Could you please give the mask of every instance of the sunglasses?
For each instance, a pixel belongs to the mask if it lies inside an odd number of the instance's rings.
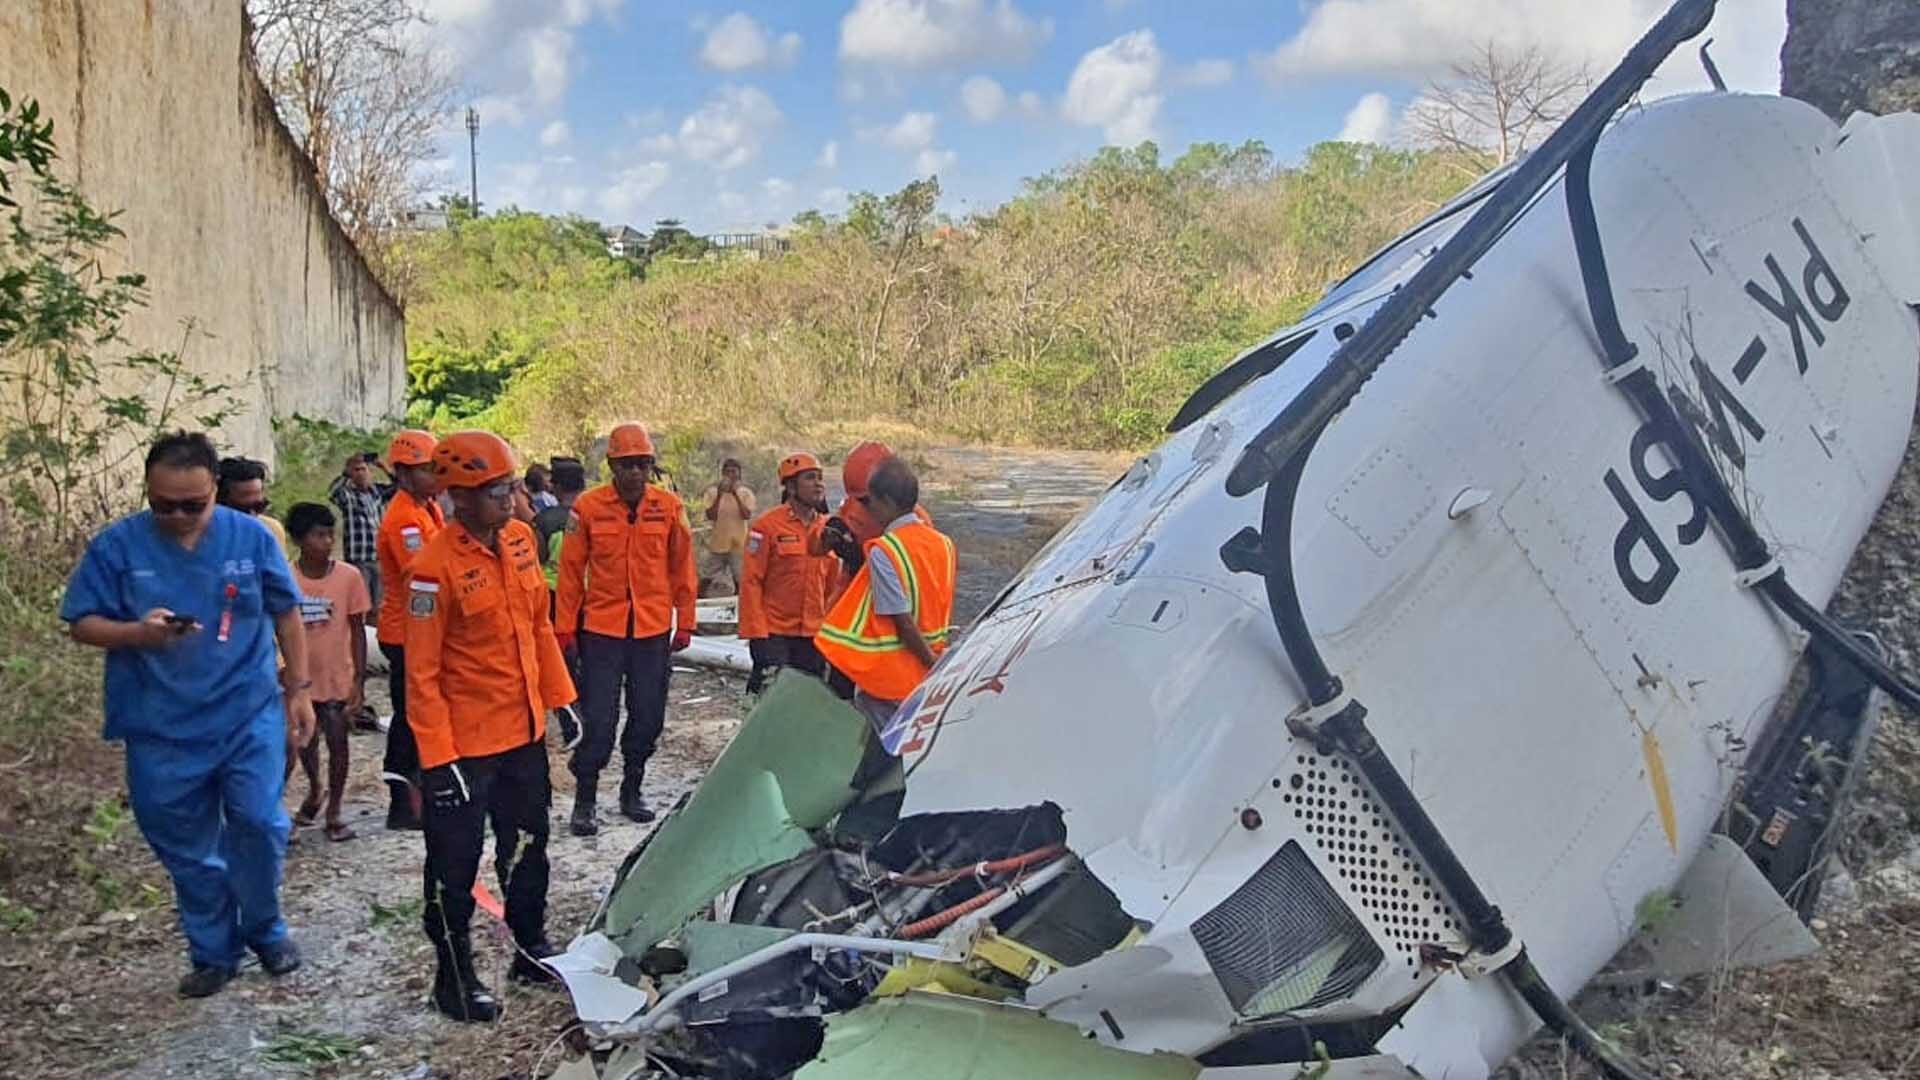
[[[204,512],[211,501],[209,497],[184,500],[172,500],[150,495],[148,500],[151,511],[157,516],[169,516],[173,515],[196,516]]]
[[[516,483],[512,481],[501,481],[478,489],[480,493],[484,497],[498,501],[509,501],[516,489]]]

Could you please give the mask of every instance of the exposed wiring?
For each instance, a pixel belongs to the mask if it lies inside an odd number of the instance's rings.
[[[1065,845],[1056,843],[1004,859],[984,861],[968,866],[916,873],[889,873],[886,878],[892,884],[920,887],[936,887],[964,879],[970,876],[983,880],[1004,873],[1020,870],[1037,863],[1045,863],[1065,853]]]

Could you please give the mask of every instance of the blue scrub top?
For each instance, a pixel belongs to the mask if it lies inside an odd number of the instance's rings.
[[[141,512],[113,523],[93,538],[69,583],[59,615],[69,624],[90,615],[135,622],[157,606],[199,619],[200,626],[175,644],[159,649],[109,649],[105,661],[105,738],[151,737],[179,741],[221,739],[253,718],[279,696],[273,617],[292,608],[300,599],[286,557],[268,529],[247,515],[218,505],[204,533],[192,552],[158,530],[150,512]],[[222,613],[232,608],[228,641],[218,641]]]

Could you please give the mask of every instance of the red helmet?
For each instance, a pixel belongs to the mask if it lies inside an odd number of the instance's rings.
[[[455,432],[439,442],[432,455],[434,473],[443,488],[472,488],[484,486],[512,476],[516,473],[515,458],[509,445],[497,435],[480,429]]]
[[[850,499],[866,495],[869,478],[876,467],[883,461],[893,456],[893,452],[886,444],[876,441],[862,441],[850,451],[843,465],[843,485]]]
[[[419,466],[431,464],[436,443],[435,437],[426,430],[408,429],[395,433],[386,449],[389,466]]]
[[[815,456],[806,452],[796,452],[785,457],[779,465],[778,474],[779,481],[784,482],[809,470],[818,471],[822,470],[821,464]]]
[[[606,455],[609,460],[633,457],[656,457],[655,446],[646,427],[639,422],[627,422],[615,426],[610,434]]]

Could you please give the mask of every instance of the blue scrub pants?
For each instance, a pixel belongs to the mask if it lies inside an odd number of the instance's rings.
[[[134,737],[126,739],[127,780],[131,806],[140,829],[173,881],[181,925],[193,964],[235,969],[247,949],[271,946],[287,937],[277,892],[291,824],[282,806],[287,735],[283,703],[277,694],[266,707],[220,741],[184,742]]]

